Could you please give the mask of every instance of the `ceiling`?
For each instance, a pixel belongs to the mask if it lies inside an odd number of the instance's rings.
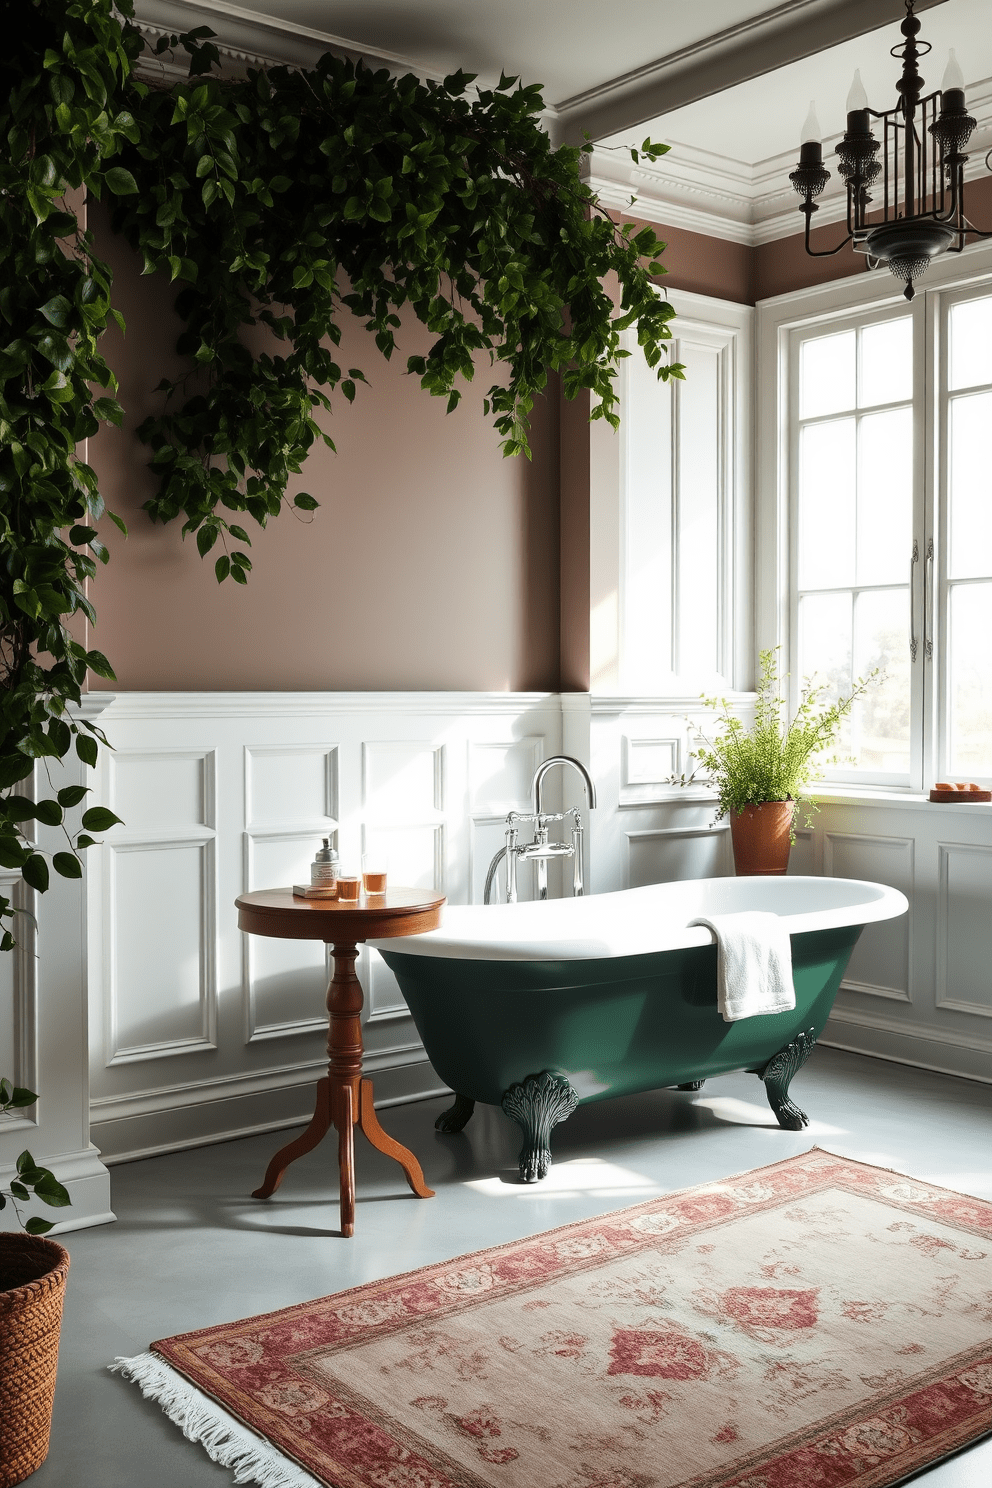
[[[323,49],[342,52],[435,79],[459,68],[478,74],[481,86],[496,82],[501,71],[544,85],[547,127],[555,139],[597,140],[588,177],[606,205],[629,208],[634,193],[639,215],[752,244],[795,231],[795,204],[787,178],[809,102],[815,97],[826,137],[840,132],[852,71],[859,66],[873,107],[891,107],[898,66],[888,51],[898,40],[904,0],[611,0],[405,0],[134,0],[139,23],[152,36],[205,23],[217,33],[230,62],[278,61],[308,66]],[[969,84],[969,106],[979,119],[982,154],[992,143],[992,0],[916,0],[916,8],[936,55],[921,67],[931,87],[939,84],[949,46],[955,46]],[[648,135],[673,146],[657,167],[634,166],[623,146]],[[841,212],[827,191],[819,222]]]
[[[565,131],[587,129],[594,138],[686,103],[871,29],[902,13],[901,0],[671,0],[549,0],[248,0],[135,0],[138,20],[176,30],[206,22],[223,38],[250,52],[253,39],[260,54],[294,60],[301,50],[338,49],[438,78],[460,67],[479,75],[482,85],[496,81],[501,71],[543,84],[545,100]],[[920,12],[948,0],[915,0]]]

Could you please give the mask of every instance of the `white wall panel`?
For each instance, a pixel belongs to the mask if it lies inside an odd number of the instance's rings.
[[[526,809],[535,764],[561,747],[561,708],[556,696],[492,694],[137,694],[117,698],[105,723],[118,753],[100,788],[128,823],[114,829],[93,856],[91,1102],[94,1139],[112,1159],[299,1122],[312,1110],[312,1083],[325,1064],[328,958],[322,944],[241,935],[233,901],[243,891],[304,881],[320,836],[335,832],[344,868],[358,871],[364,845],[389,852],[391,881],[442,889],[456,903],[472,892],[475,810],[499,816],[512,807]],[[375,1073],[377,1100],[409,1098],[438,1088],[391,972],[363,947],[358,967],[366,993],[366,1066]],[[194,894],[192,862],[215,854],[213,923]],[[167,936],[159,908],[169,900],[180,931]],[[202,1037],[204,1007],[214,1009],[210,1038]],[[157,964],[152,979],[145,975],[145,957]],[[127,889],[119,865],[126,859]]]
[[[844,980],[845,986],[871,996],[907,1002],[912,1001],[912,908],[908,915],[866,927],[852,955]],[[829,831],[824,834],[824,872],[829,876],[880,882],[901,890],[913,902],[914,880],[914,839]]]
[[[626,868],[623,887],[634,888],[649,884],[710,877],[725,876],[731,871],[729,827],[722,823],[714,826],[627,829],[624,834],[626,842]]]
[[[391,741],[387,742],[366,742],[363,746],[363,800],[366,817],[378,820],[406,821],[425,818],[444,809],[444,747],[427,747],[421,742]]]
[[[412,824],[402,825],[367,824],[363,830],[363,850],[388,861],[388,880],[397,885],[439,892],[445,892],[445,833],[443,824]]]
[[[621,773],[621,795],[632,788],[649,786],[659,789],[668,783],[668,777],[681,774],[683,767],[684,737],[674,735],[657,738],[632,738],[625,734],[622,740]]]
[[[531,785],[538,766],[547,753],[543,736],[529,735],[517,740],[483,741],[472,742],[469,746],[469,786],[472,811],[504,816],[511,810],[526,811],[532,809]]]
[[[110,1063],[132,1062],[216,1047],[213,842],[162,841],[113,844],[110,865],[112,979],[109,1039]]]
[[[246,818],[253,827],[300,822],[325,823],[331,829],[337,817],[337,749],[331,745],[248,747],[245,751]]]
[[[164,826],[177,831],[184,827],[213,827],[215,823],[215,756],[212,750],[121,750],[110,756],[109,779],[113,807],[129,831],[138,832]]]
[[[810,829],[798,827],[795,830],[795,839],[790,854],[788,872],[792,874],[803,876],[814,876],[817,872],[817,850],[815,833]]]
[[[936,1004],[940,1008],[992,1018],[992,970],[990,964],[992,945],[992,847],[942,843],[939,847]]]

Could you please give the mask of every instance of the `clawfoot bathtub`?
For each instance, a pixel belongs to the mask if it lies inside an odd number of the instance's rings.
[[[656,885],[590,897],[486,907],[446,907],[440,930],[375,945],[397,978],[431,1062],[456,1099],[435,1123],[441,1131],[460,1132],[478,1101],[498,1105],[524,1130],[519,1172],[526,1183],[544,1177],[550,1167],[550,1130],[581,1103],[663,1087],[698,1088],[707,1077],[742,1069],[758,1074],[780,1126],[797,1131],[808,1119],[789,1097],[789,1085],[823,1029],[853,948],[865,924],[902,915],[909,905],[900,891],[855,880],[797,877],[711,879]],[[688,926],[695,917],[759,909],[772,911],[789,921],[796,1009],[724,1023],[716,1006],[716,947],[709,929]]]

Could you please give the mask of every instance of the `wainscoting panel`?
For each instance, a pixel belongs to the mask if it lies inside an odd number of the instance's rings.
[[[870,996],[906,1002],[912,1002],[912,908],[906,916],[866,927],[852,955],[844,980],[844,986]],[[912,905],[915,885],[914,864],[915,843],[912,838],[856,834],[828,831],[823,834],[824,873],[829,876],[881,882],[902,890]]]
[[[133,833],[165,826],[177,831],[185,827],[215,827],[215,757],[212,750],[121,751],[112,755],[109,764],[112,796],[118,813]]]
[[[905,893],[911,905],[907,916],[864,929],[821,1041],[837,1047],[986,1081],[991,1080],[992,1002],[987,973],[989,908],[992,903],[992,812],[987,807],[936,804],[892,792],[848,797],[840,787],[822,793],[813,833],[825,873],[887,883]]]
[[[533,772],[542,758],[561,750],[561,707],[557,696],[533,694],[130,694],[115,698],[102,721],[116,750],[95,789],[124,819],[90,855],[89,887],[91,1008],[90,1089],[93,1139],[110,1161],[300,1122],[311,1114],[314,1081],[325,1066],[327,955],[322,945],[241,935],[233,902],[241,891],[305,881],[322,836],[333,836],[345,871],[360,872],[362,850],[388,853],[390,881],[443,891],[454,904],[479,896],[489,858],[479,845],[479,832],[500,846],[505,811],[528,809]],[[363,947],[358,968],[366,990],[366,1062],[380,1103],[432,1094],[439,1089],[395,980],[377,955]],[[0,1015],[11,1021],[9,994]]]
[[[733,873],[729,828],[724,822],[713,826],[674,827],[627,830],[624,835],[627,843],[627,858],[623,887],[633,888],[652,883],[673,882],[688,879],[724,876]]]
[[[216,1049],[216,1010],[215,883],[213,842],[175,840],[156,842],[116,842],[109,848],[111,980],[110,993],[109,1064],[132,1063]]]
[[[335,828],[337,815],[337,751],[335,746],[321,745],[316,747],[298,746],[293,747],[249,748],[245,750],[246,816],[252,827],[303,822],[310,828],[321,823],[329,832]]]
[[[992,847],[941,843],[939,849],[936,1004],[940,1008],[992,1018],[992,975],[990,971],[990,917],[992,913]]]

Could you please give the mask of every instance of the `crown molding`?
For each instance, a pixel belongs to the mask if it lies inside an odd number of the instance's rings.
[[[892,0],[786,0],[770,9],[645,66],[559,102],[556,107],[565,139],[580,144],[584,130],[595,140],[640,125],[696,101],[891,23],[893,19]],[[916,11],[922,12],[946,0],[917,0]]]
[[[675,142],[670,152],[655,163],[631,161],[628,150],[597,147],[584,161],[585,180],[605,207],[654,222],[754,247],[802,232],[803,222],[789,177],[796,164],[795,148],[752,165]],[[969,88],[968,107],[977,122],[965,171],[966,182],[989,175],[984,159],[992,144],[992,82],[989,78]],[[834,165],[828,190],[818,201],[815,227],[845,220],[847,198]],[[824,159],[829,165],[841,134],[824,141]]]
[[[226,0],[135,0],[135,24],[144,36],[153,43],[162,36],[180,33],[207,24],[216,34],[218,48],[225,66],[241,69],[279,65],[300,68],[310,68],[327,51],[398,73],[412,73],[424,80],[440,80],[440,74],[432,72],[415,59],[399,54],[370,48],[357,41],[318,29],[294,25],[288,21]],[[150,57],[140,59],[139,70],[147,76],[161,76],[170,82],[186,75],[186,66]]]

